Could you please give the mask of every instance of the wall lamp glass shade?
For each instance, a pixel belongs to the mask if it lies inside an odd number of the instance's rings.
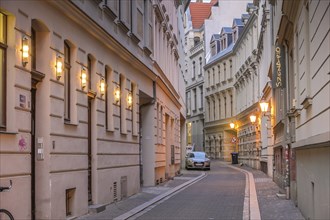
[[[101,95],[104,95],[105,94],[105,90],[106,86],[104,78],[102,78],[100,82],[100,91]]]
[[[255,123],[256,122],[256,118],[258,118],[254,115],[250,115],[250,119],[251,123]]]
[[[58,81],[60,78],[61,78],[63,70],[63,64],[62,57],[59,55],[57,55],[56,60],[56,67],[55,65],[56,69],[56,77]]]
[[[120,88],[121,87],[117,86],[114,91],[114,98],[116,103],[119,103],[120,99]]]
[[[85,88],[87,84],[87,76],[86,69],[83,67],[81,71],[81,84],[82,88]]]
[[[233,123],[234,122],[230,123],[230,128],[233,129],[235,128],[235,124]]]
[[[127,102],[128,108],[131,108],[132,107],[133,99],[132,94],[130,93],[128,93],[127,98]]]
[[[264,101],[261,101],[260,104],[261,111],[265,113],[266,112],[268,111],[268,107],[269,103]]]
[[[28,37],[26,36],[25,35],[22,39],[22,62],[23,66],[26,66],[27,62],[28,64],[29,54],[29,46]]]

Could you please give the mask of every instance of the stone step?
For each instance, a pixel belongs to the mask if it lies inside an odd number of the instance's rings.
[[[89,205],[88,210],[90,211],[88,212],[93,214],[101,212],[105,210],[106,206],[105,204],[96,204],[94,205]]]

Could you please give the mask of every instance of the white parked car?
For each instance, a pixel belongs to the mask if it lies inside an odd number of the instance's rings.
[[[211,161],[205,152],[196,151],[192,151],[194,152],[187,153],[185,162],[185,166],[187,170],[190,169],[203,169],[210,170],[211,165]]]

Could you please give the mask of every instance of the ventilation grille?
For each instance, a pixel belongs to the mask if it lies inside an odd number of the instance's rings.
[[[117,182],[114,182],[113,185],[113,200],[116,201],[117,201],[118,197],[117,199]]]

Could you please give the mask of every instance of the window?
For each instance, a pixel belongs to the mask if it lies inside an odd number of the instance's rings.
[[[87,66],[88,70],[88,77],[87,75],[88,79],[87,77],[88,83],[88,87],[87,91],[91,89],[91,84],[92,86],[91,81],[92,72],[91,74],[92,70],[91,71],[92,66],[92,61],[90,56],[88,56],[88,61],[87,65],[89,66]]]
[[[216,47],[214,46],[216,46],[214,42],[211,44],[211,56],[214,56],[216,53]]]
[[[36,41],[37,43],[36,38],[36,30],[33,28],[32,27],[31,34],[31,66],[32,70],[36,70]]]
[[[226,97],[224,97],[224,115],[226,119],[227,117],[227,104]]]
[[[218,100],[218,104],[220,105],[218,107],[219,111],[219,119],[221,119],[221,97],[219,94]]]
[[[69,121],[70,121],[70,81],[71,83],[70,75],[70,71],[71,67],[70,62],[70,48],[67,42],[65,42],[64,45],[64,120]]]
[[[233,43],[236,43],[237,39],[238,39],[237,34],[237,29],[236,26],[233,32]]]
[[[200,103],[200,108],[203,109],[203,102],[204,98],[203,95],[204,97],[203,90],[203,86],[200,86],[200,93],[201,95],[200,99],[201,105]]]
[[[216,117],[215,112],[215,99],[211,100],[213,101],[213,119],[214,121]]]
[[[7,18],[5,14],[0,13],[0,129],[5,128],[6,124],[6,54],[7,44],[6,46],[7,41],[6,36],[7,38]]]
[[[127,134],[127,126],[126,117],[127,117],[126,113],[127,103],[127,87],[127,79],[124,74],[120,74],[119,76],[120,82],[120,92],[121,96],[120,105],[120,130],[122,134]]]
[[[194,37],[194,46],[196,46],[200,41],[200,37]]]
[[[230,102],[231,112],[231,116],[233,116],[234,115],[233,110],[233,95],[230,95]]]
[[[127,27],[125,28],[129,28],[130,27],[131,15],[131,1],[119,1],[120,7],[119,5],[120,9],[120,14],[119,12],[120,22],[121,22]]]
[[[106,84],[105,91],[104,96],[105,94],[104,100],[105,98],[105,119],[106,117],[105,127],[107,131],[114,131],[113,124],[113,113],[114,93],[114,88],[112,80],[113,76],[113,74],[112,69],[108,66],[105,67],[104,79]]]
[[[214,85],[215,81],[215,70],[216,69],[212,68],[212,82],[213,80],[212,85]]]
[[[220,65],[217,66],[218,70],[218,76],[219,84],[221,82],[221,78]]]
[[[195,77],[195,69],[196,69],[195,65],[195,61],[193,61],[193,66],[192,75],[192,79],[196,78]]]
[[[208,107],[207,105],[207,116],[208,116],[207,120],[210,121],[210,110],[211,110],[210,106],[210,102],[208,99],[207,103]]]
[[[132,134],[136,136],[138,135],[138,127],[137,120],[138,122],[137,107],[138,109],[137,102],[137,96],[136,96],[138,89],[138,85],[136,83],[132,82],[132,102],[133,100],[132,107]]]
[[[224,82],[226,79],[226,63],[223,63],[224,69]]]
[[[210,72],[208,70],[208,85],[209,87],[211,82],[210,81]]]
[[[66,189],[66,214],[67,218],[68,216],[72,216],[73,215],[74,199],[75,192],[75,188],[71,188],[73,189]]]
[[[199,58],[200,70],[199,75],[202,75],[203,70],[202,61],[202,57]]]
[[[229,60],[230,64],[230,74],[229,72],[230,75],[230,79],[232,76],[232,60]]]
[[[193,109],[194,111],[197,110],[197,95],[196,88],[194,88],[193,91],[194,98],[193,99]]]
[[[144,20],[145,18],[144,25],[144,31],[145,35],[144,36],[145,41],[145,46],[150,50],[154,49],[153,48],[153,13],[152,2],[149,0],[145,0],[144,9]]]
[[[187,94],[187,99],[186,104],[187,102],[187,108],[188,114],[190,114],[191,108],[191,95],[189,90],[186,94]]]

